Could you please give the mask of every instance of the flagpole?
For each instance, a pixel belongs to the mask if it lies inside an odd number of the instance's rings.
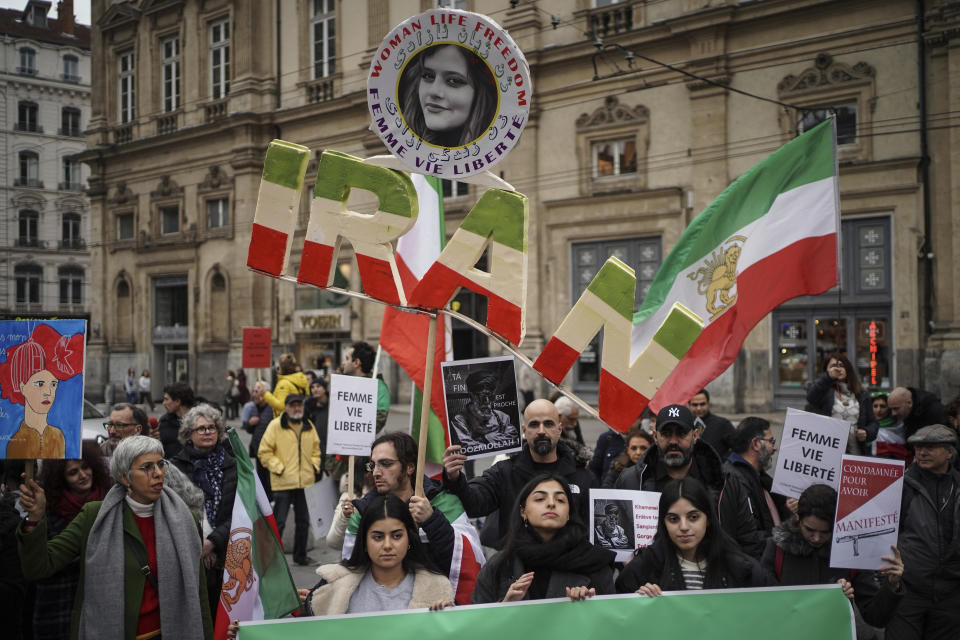
[[[434,372],[434,365],[438,314],[434,313],[429,316],[429,327],[426,352],[426,357],[422,397],[418,449],[416,483],[416,496],[424,497],[424,476],[423,471],[425,464],[431,402],[432,380]]]

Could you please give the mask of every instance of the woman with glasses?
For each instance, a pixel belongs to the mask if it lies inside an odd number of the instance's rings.
[[[651,546],[641,550],[639,556],[626,565],[618,577],[616,585],[618,592],[625,593],[635,592],[640,595],[657,596],[666,591],[758,587],[768,586],[766,576],[756,560],[740,551],[735,542],[721,528],[716,512],[715,499],[701,482],[688,476],[668,483],[662,491],[659,503],[659,519],[657,532]]]
[[[72,460],[61,459],[45,460],[38,483],[44,489],[47,497],[47,538],[53,538],[61,533],[87,503],[103,500],[112,484],[110,474],[100,449],[93,440],[84,440],[81,449],[81,458]],[[59,572],[36,583],[33,620],[33,637],[37,640],[61,640],[70,634],[70,607],[60,605],[73,602],[79,581],[80,571],[80,562],[72,562]]]
[[[203,513],[212,530],[207,532],[203,544],[202,558],[206,571],[206,578],[212,617],[216,615],[221,588],[226,547],[229,538],[233,506],[237,484],[237,470],[236,461],[225,442],[225,429],[221,412],[207,404],[199,404],[189,410],[183,419],[178,438],[183,448],[169,461],[204,493],[204,504]]]
[[[46,495],[44,489],[29,478],[21,487],[21,505],[28,515],[18,530],[19,554],[24,575],[30,581],[53,575],[80,557],[81,573],[72,613],[71,638],[122,638],[129,640],[165,637],[189,640],[212,639],[212,628],[200,560],[202,545],[197,522],[181,499],[164,484],[166,465],[161,442],[140,434],[122,440],[109,462],[114,484],[102,501],[87,502],[60,535],[47,540]]]
[[[561,475],[543,473],[532,478],[521,490],[511,512],[512,521],[502,550],[481,569],[472,598],[473,603],[507,602],[562,597],[578,600],[614,592],[613,575],[614,552],[596,547],[588,541],[587,530],[576,509],[571,508],[572,500],[570,486]]]

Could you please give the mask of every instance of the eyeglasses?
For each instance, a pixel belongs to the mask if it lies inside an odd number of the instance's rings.
[[[107,430],[112,428],[117,429],[128,427],[132,427],[139,426],[138,423],[133,423],[111,422],[103,422],[103,427]]]
[[[218,428],[214,425],[207,425],[203,426],[195,427],[193,430],[194,433],[203,433],[216,432]]]
[[[383,470],[386,470],[390,468],[399,461],[398,460],[386,459],[380,459],[382,460],[374,461],[372,460],[366,463],[365,468],[368,472],[372,472],[378,467]]]
[[[152,474],[156,468],[162,472],[163,472],[169,463],[167,460],[160,459],[159,461],[146,463],[136,468],[147,474]]]
[[[770,444],[771,445],[775,445],[776,443],[776,437],[764,438],[762,438],[758,437],[757,439]]]

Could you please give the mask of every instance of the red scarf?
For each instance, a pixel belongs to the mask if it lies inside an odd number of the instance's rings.
[[[62,493],[59,501],[53,506],[52,510],[68,522],[72,521],[87,502],[98,501],[103,500],[106,494],[106,490],[103,487],[93,486],[90,492],[86,497],[82,498],[73,492],[66,490]]]

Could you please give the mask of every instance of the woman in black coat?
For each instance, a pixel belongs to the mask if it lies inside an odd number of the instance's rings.
[[[183,447],[170,461],[199,488],[203,491],[205,523],[202,556],[206,574],[212,621],[216,616],[221,589],[226,548],[229,539],[232,514],[237,484],[237,465],[229,447],[225,446],[225,428],[221,412],[207,404],[198,404],[184,416],[178,438]]]
[[[655,596],[667,591],[702,589],[761,587],[769,585],[767,577],[756,560],[740,551],[735,542],[720,528],[713,499],[704,485],[694,478],[688,477],[672,481],[665,486],[660,498],[658,530],[651,546],[643,550],[640,555],[624,567],[616,582],[617,591],[621,593],[635,592],[641,595]]]
[[[864,455],[867,449],[866,444],[876,439],[879,427],[873,411],[871,395],[862,388],[853,364],[844,356],[839,353],[831,353],[825,360],[824,374],[812,383],[807,394],[807,411],[843,420],[851,426],[846,453]]]
[[[577,510],[571,508],[572,498],[569,485],[563,477],[553,474],[539,474],[530,480],[520,492],[512,510],[512,522],[502,550],[480,570],[472,597],[473,604],[567,597],[576,600],[613,593],[613,565],[615,553],[596,547],[588,541],[586,527],[580,520]]]

